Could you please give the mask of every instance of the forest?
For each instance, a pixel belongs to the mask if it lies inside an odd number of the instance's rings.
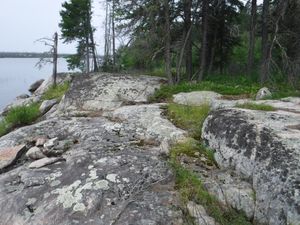
[[[96,42],[93,36],[95,29],[91,23],[93,15],[93,2],[89,0],[72,0],[64,3],[61,13],[62,19],[60,25],[65,42],[78,41],[77,54],[68,59],[71,66],[84,68],[85,72],[102,70],[106,71],[135,72],[167,77],[169,85],[178,84],[182,82],[199,82],[212,79],[240,79],[251,82],[256,82],[262,85],[288,84],[292,87],[298,88],[300,73],[300,0],[265,0],[261,1],[253,0],[246,1],[236,0],[138,0],[131,1],[121,0],[106,0],[105,47],[103,60],[99,63],[96,50]],[[116,48],[116,40],[119,36],[127,41]]]

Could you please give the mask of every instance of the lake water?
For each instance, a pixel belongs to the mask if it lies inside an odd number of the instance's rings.
[[[46,79],[51,76],[52,72],[52,64],[47,64],[40,70],[35,66],[39,59],[35,58],[0,58],[0,111],[8,104],[17,96],[21,94],[28,93],[28,89],[31,84],[36,81],[40,79]],[[58,59],[58,72],[68,72],[67,64],[65,59]]]

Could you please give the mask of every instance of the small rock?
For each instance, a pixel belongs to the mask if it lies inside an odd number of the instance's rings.
[[[48,149],[52,148],[56,145],[58,144],[58,138],[56,137],[57,138],[53,138],[47,141],[44,145],[44,147]]]
[[[18,146],[3,148],[4,149],[0,149],[0,170],[5,168],[15,163],[15,162],[22,154],[26,149],[26,146],[24,145],[18,145]]]
[[[265,88],[261,88],[258,92],[256,96],[256,100],[260,100],[268,98],[272,96],[272,94],[268,88],[264,87]]]
[[[195,203],[190,201],[189,203],[188,201],[187,207],[188,211],[191,216],[195,218],[195,223],[198,225],[217,225],[217,224],[213,218],[207,215],[207,213],[203,206],[195,204]]]
[[[44,145],[48,140],[48,138],[44,137],[40,137],[36,139],[36,144],[34,144],[38,147],[40,147],[44,146]]]
[[[27,157],[31,159],[36,160],[41,159],[46,157],[42,152],[40,148],[36,147],[31,147],[33,148],[30,148],[26,154]]]
[[[55,99],[51,100],[47,100],[43,101],[43,102],[40,107],[39,110],[41,113],[41,114],[45,114],[46,113],[56,104],[57,104],[57,100]]]
[[[41,85],[44,81],[44,79],[40,79],[42,80],[39,80],[30,85],[29,90],[28,88],[29,92],[31,92],[32,93],[36,91]]]
[[[17,100],[21,99],[25,99],[31,97],[27,94],[23,94],[16,97]]]
[[[163,139],[163,140],[160,145],[160,154],[164,155],[168,155],[169,153],[170,146],[169,142],[167,138]]]
[[[47,158],[49,157],[41,159],[40,159],[31,163],[29,166],[30,169],[40,168],[46,166],[57,162],[63,159],[59,157],[53,157]]]

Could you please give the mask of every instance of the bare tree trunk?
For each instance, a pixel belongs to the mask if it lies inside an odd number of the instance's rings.
[[[186,48],[185,54],[186,52],[186,71],[188,79],[189,80],[191,80],[193,74],[192,61],[192,43],[191,30],[192,26],[191,15],[192,4],[192,0],[185,0],[184,3],[184,19],[185,17],[184,23],[184,27],[186,43],[185,50]]]
[[[91,31],[90,35],[91,43],[91,47],[93,58],[94,68],[94,72],[96,72],[100,69],[98,69],[98,65],[96,53],[96,49],[93,35],[93,31]]]
[[[113,0],[112,3],[112,36],[113,52],[113,64],[114,68],[116,64],[116,54],[115,56],[116,52],[115,37],[115,0]]]
[[[251,18],[249,34],[249,43],[248,56],[247,69],[247,73],[250,77],[253,71],[254,59],[255,41],[256,22],[257,12],[257,0],[252,0],[251,11]]]
[[[198,77],[198,81],[202,81],[205,71],[206,64],[207,60],[206,61],[207,55],[207,47],[208,43],[207,39],[208,29],[208,16],[209,4],[209,0],[203,0],[202,13],[202,43],[201,56],[200,67],[200,71]]]
[[[269,10],[270,0],[264,0],[263,3],[262,22],[262,61],[260,75],[260,81],[261,83],[265,83],[269,78],[269,64],[268,60],[269,50],[269,37],[268,32]]]
[[[164,0],[165,21],[165,32],[166,30],[165,38],[165,70],[168,80],[169,84],[173,84],[173,80],[171,70],[171,42],[170,27],[170,23],[169,0]]]
[[[57,84],[57,69],[58,53],[58,36],[57,32],[55,32],[54,37],[53,54],[53,76],[52,74],[53,78],[53,86],[55,87]]]
[[[90,70],[90,61],[89,56],[90,58],[89,45],[89,36],[86,36],[86,74],[89,74]]]

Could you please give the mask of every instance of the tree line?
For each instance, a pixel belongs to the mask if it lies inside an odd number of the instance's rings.
[[[106,7],[105,38],[98,43],[105,43],[104,59],[99,66],[97,59],[96,44],[94,38],[95,29],[91,22],[93,14],[91,0],[72,0],[64,2],[61,14],[62,19],[60,25],[64,42],[77,41],[77,54],[67,59],[71,66],[84,68],[87,72],[91,71],[90,66],[90,57],[92,59],[93,71],[104,70],[119,70],[130,69],[151,70],[160,68],[166,76],[170,84],[174,84],[184,81],[200,81],[215,74],[239,74],[258,80],[262,83],[270,82],[279,77],[283,80],[294,84],[299,80],[300,72],[300,0],[264,0],[260,3],[256,0],[243,1],[239,0],[135,0],[131,1],[123,0],[106,0]],[[126,37],[127,42],[121,45],[116,49],[116,35]]]

